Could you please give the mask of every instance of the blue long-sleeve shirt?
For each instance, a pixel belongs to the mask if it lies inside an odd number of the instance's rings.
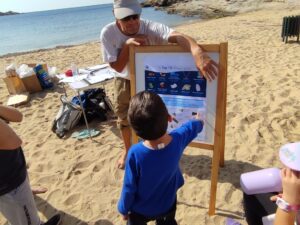
[[[166,146],[163,149],[155,150],[150,149],[141,142],[132,146],[129,151],[127,158],[122,193],[118,205],[118,209],[121,214],[126,215],[130,212],[135,212],[145,216],[154,217],[168,212],[176,200],[176,191],[185,183],[179,167],[179,162],[185,148],[197,135],[203,128],[203,123],[197,120],[192,120],[171,132],[172,141]]]

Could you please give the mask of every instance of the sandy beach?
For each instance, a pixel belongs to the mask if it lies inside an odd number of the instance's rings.
[[[228,42],[228,78],[225,166],[220,169],[216,203],[216,216],[207,216],[210,190],[210,178],[211,152],[195,148],[187,148],[181,160],[181,166],[185,179],[185,184],[178,193],[177,220],[180,225],[204,225],[225,224],[226,217],[234,218],[243,225],[247,224],[243,217],[242,196],[239,179],[241,173],[269,167],[281,167],[278,157],[279,147],[286,143],[300,141],[300,44],[296,42],[296,38],[290,38],[290,42],[286,44],[281,39],[282,17],[292,15],[300,15],[300,6],[280,6],[218,19],[184,25],[175,29],[193,37],[201,44]],[[49,189],[47,193],[36,196],[37,205],[42,219],[48,218],[56,211],[63,213],[63,225],[119,225],[124,224],[116,206],[122,186],[123,171],[116,168],[116,163],[123,147],[119,132],[113,119],[100,123],[94,122],[89,125],[102,133],[93,140],[86,139],[79,141],[68,136],[64,139],[59,139],[51,130],[52,122],[60,106],[59,98],[63,91],[58,87],[52,90],[32,94],[29,104],[17,107],[25,115],[22,123],[11,125],[23,139],[23,147],[28,165],[30,181],[33,186],[44,186]],[[57,67],[58,73],[68,70],[72,61],[80,67],[92,66],[102,63],[99,42],[93,42],[86,44],[0,57],[0,75],[4,76],[5,67],[12,63],[45,63]],[[5,85],[1,78],[0,85],[0,102],[6,103],[8,93]],[[105,86],[108,96],[112,97],[112,86],[110,82]],[[5,224],[5,219],[0,215],[0,224]],[[66,90],[70,96],[76,94],[70,90]],[[76,130],[84,129],[84,125],[76,128]]]

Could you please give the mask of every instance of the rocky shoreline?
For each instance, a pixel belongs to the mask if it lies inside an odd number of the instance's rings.
[[[300,1],[296,0],[145,0],[142,4],[143,7],[153,7],[158,10],[163,10],[170,14],[178,14],[184,16],[194,16],[198,17],[202,19],[207,19],[218,18],[228,16],[232,16],[238,13],[248,12],[266,8],[275,7],[284,7],[288,6],[299,5]]]
[[[19,13],[11,11],[7,11],[9,12],[0,12],[0,16],[4,16],[13,15],[19,14]]]
[[[206,6],[202,6],[203,1],[199,1],[198,7],[194,7],[194,1],[196,0],[147,0],[141,4],[144,7],[153,7],[158,10],[162,10],[165,11],[170,14],[178,14],[182,16],[190,17],[195,16],[193,17],[198,17],[204,19],[216,18],[234,15],[237,13],[234,11],[227,11],[218,7]]]

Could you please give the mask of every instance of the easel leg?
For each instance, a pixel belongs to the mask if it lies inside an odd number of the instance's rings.
[[[224,163],[225,165],[224,160],[225,162],[224,155],[224,150],[225,152],[224,147],[220,152],[220,161],[219,165],[220,167],[224,167]]]
[[[216,195],[217,189],[218,178],[220,159],[220,149],[215,148],[217,149],[213,150],[218,152],[213,152],[212,166],[211,173],[211,184],[210,195],[209,212],[208,211],[209,216],[211,216],[215,214]]]

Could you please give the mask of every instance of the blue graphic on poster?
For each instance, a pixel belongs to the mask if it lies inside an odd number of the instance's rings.
[[[176,95],[183,96],[206,97],[206,79],[197,71],[186,71],[164,72],[157,72],[149,70],[145,70],[145,90],[150,90],[156,92],[154,93],[163,94]]]

